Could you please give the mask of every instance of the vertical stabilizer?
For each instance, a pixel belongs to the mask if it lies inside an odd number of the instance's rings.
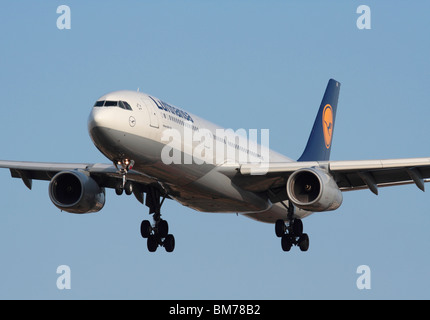
[[[323,98],[316,118],[307,144],[305,149],[298,161],[328,161],[330,157],[331,148],[335,122],[336,113],[340,88],[340,83],[334,79],[330,79],[329,81]]]

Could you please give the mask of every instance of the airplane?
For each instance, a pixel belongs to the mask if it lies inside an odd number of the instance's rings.
[[[309,249],[309,235],[303,232],[303,219],[315,212],[336,210],[343,202],[342,192],[367,189],[377,195],[380,187],[414,184],[424,192],[424,182],[430,181],[430,158],[338,161],[331,161],[330,157],[340,86],[338,81],[330,79],[328,83],[303,154],[295,161],[246,138],[238,142],[237,136],[221,135],[223,128],[150,95],[137,91],[115,91],[102,96],[95,102],[88,119],[88,132],[95,146],[112,164],[0,161],[0,167],[9,169],[12,177],[21,179],[30,190],[34,179],[49,181],[49,196],[54,205],[62,211],[77,214],[98,212],[105,206],[106,188],[114,189],[117,194],[133,194],[138,201],[148,207],[153,221],[143,220],[140,227],[141,236],[147,241],[147,249],[154,253],[158,247],[164,247],[167,252],[173,252],[175,248],[175,238],[169,231],[167,220],[161,218],[161,209],[166,199],[172,199],[185,206],[201,212],[234,213],[262,222],[274,224],[275,233],[281,240],[282,251],[289,251],[295,245],[303,252]],[[220,159],[210,152],[214,145],[222,146],[223,153]],[[183,136],[190,134],[200,137],[187,142]],[[179,133],[179,137],[165,135],[168,130]],[[166,161],[166,156],[171,160],[175,153],[181,161]],[[240,155],[245,155],[246,161],[241,161]],[[249,161],[251,154],[256,161]]]

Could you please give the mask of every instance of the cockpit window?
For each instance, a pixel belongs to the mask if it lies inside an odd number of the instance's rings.
[[[119,106],[124,109],[128,110],[132,110],[131,106],[126,102],[124,101],[119,101]]]
[[[104,101],[97,101],[94,106],[95,107],[119,107],[123,109],[132,111],[133,110],[129,104],[127,102],[123,101],[113,101],[105,100],[107,101],[102,100]]]
[[[94,106],[95,107],[102,107],[103,106],[105,101],[97,101]]]
[[[110,101],[106,100],[104,106],[107,107],[114,107],[118,106],[118,101]]]

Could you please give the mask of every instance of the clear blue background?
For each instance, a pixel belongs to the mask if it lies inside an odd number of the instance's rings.
[[[430,101],[430,3],[426,1],[117,1],[66,1],[3,1],[0,12],[0,80],[1,104],[0,129],[0,159],[11,160],[108,163],[91,142],[87,132],[86,121],[94,101],[108,91],[137,88],[228,128],[269,128],[271,148],[297,159],[303,150],[328,80],[331,76],[342,83],[331,159],[341,160],[419,157],[430,156],[429,133]],[[99,213],[87,215],[62,214],[48,199],[48,182],[35,182],[31,192],[5,169],[0,171],[0,299],[16,299],[289,299],[430,299],[430,194],[421,192],[415,185],[382,189],[378,197],[367,191],[344,193],[344,205],[335,212],[317,213],[304,220],[305,231],[310,234],[311,248],[306,254],[295,248],[289,253],[284,253],[271,225],[259,223],[237,215],[198,213],[169,200],[163,207],[163,214],[176,238],[176,249],[172,255],[159,250],[154,254],[149,253],[139,231],[140,221],[148,218],[147,209],[131,197],[117,197],[113,190],[108,190],[106,207]],[[362,4],[370,5],[372,30],[358,30],[356,8]],[[58,290],[56,268],[63,263],[71,267],[71,290]],[[71,7],[71,30],[58,30],[56,9],[61,3]],[[371,290],[357,290],[357,270],[361,264],[371,268]]]

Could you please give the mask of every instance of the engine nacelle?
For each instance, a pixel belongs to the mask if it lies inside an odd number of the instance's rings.
[[[327,173],[321,170],[314,168],[306,168],[295,171],[289,178],[287,182],[287,195],[292,203],[299,208],[310,211],[317,212],[335,210],[341,206],[343,198],[342,194],[333,178]]]
[[[56,174],[52,179],[49,185],[49,195],[51,200],[57,208],[72,213],[88,213],[100,211],[103,207],[105,202],[105,189],[100,187],[94,179],[84,173],[77,171],[63,171]]]

